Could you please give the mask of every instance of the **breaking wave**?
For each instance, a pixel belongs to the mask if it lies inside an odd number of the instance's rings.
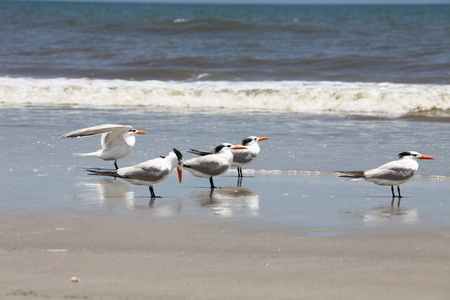
[[[279,112],[283,111],[300,112],[332,112],[401,115],[420,112],[450,110],[450,85],[375,83],[316,82],[296,81],[269,81],[247,82],[211,81],[179,82],[171,81],[137,81],[90,79],[69,79],[63,78],[49,79],[16,78],[2,77],[0,81],[0,105],[51,105],[93,107],[97,108],[108,107],[157,107],[180,108],[254,110]]]

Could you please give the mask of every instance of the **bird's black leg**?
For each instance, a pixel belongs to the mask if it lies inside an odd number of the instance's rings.
[[[117,166],[117,161],[116,159],[114,163],[116,170],[119,169],[118,164]]]
[[[210,177],[209,182],[210,180],[210,187],[211,189],[216,188],[214,185],[213,178],[214,177]]]
[[[394,186],[391,186],[392,197],[395,198],[396,197],[394,191]]]
[[[154,190],[152,186],[149,186],[149,188],[152,200],[154,198],[156,198],[156,196],[154,192]]]
[[[160,198],[162,197],[160,196],[156,196],[154,192],[153,186],[149,186],[150,193],[151,195],[151,199]]]
[[[243,177],[242,168],[240,167],[237,168],[238,173],[238,177]]]
[[[398,197],[399,199],[402,198],[400,191],[400,188],[398,184],[397,188],[398,192]]]

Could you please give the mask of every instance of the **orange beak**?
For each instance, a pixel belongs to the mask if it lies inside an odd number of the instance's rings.
[[[180,183],[181,185],[182,179],[182,171],[179,167],[178,169],[177,167],[178,177]]]
[[[429,156],[423,155],[419,157],[418,158],[422,160],[423,159],[429,159],[432,160],[430,159],[434,160],[436,158]]]
[[[268,137],[262,137],[258,138],[258,141],[261,141],[269,139]]]
[[[136,134],[147,134],[147,132],[145,131],[138,130],[140,131],[136,131]]]
[[[235,146],[231,148],[234,150],[238,150],[249,149],[247,147],[241,146]]]

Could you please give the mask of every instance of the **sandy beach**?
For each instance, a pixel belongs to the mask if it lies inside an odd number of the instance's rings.
[[[0,299],[331,299],[448,299],[450,295],[450,232],[445,138],[438,141],[442,146],[430,143],[434,151],[425,152],[440,158],[436,162],[422,163],[419,176],[402,186],[403,198],[400,205],[391,206],[390,189],[365,182],[352,182],[327,171],[346,164],[348,159],[307,160],[303,158],[320,134],[312,135],[310,144],[300,140],[298,145],[287,147],[288,139],[274,127],[267,127],[269,139],[263,147],[260,158],[252,165],[253,171],[245,170],[242,186],[238,184],[235,170],[216,178],[215,182],[220,188],[211,193],[208,180],[185,174],[181,185],[173,172],[166,181],[155,185],[155,193],[163,197],[149,206],[148,187],[131,185],[125,181],[86,175],[86,167],[112,167],[112,163],[71,155],[89,149],[97,149],[99,140],[95,138],[69,141],[58,139],[59,135],[87,123],[106,123],[116,111],[77,110],[64,114],[60,109],[2,109],[3,143],[8,145],[0,159],[6,171],[2,172],[0,215]],[[119,162],[121,166],[143,161],[149,157],[166,154],[171,145],[182,145],[181,151],[206,143],[207,132],[199,134],[192,126],[201,115],[183,115],[177,119],[186,130],[184,135],[176,134],[176,125],[170,131],[150,125],[139,126],[153,129],[151,137],[139,140],[133,154]],[[317,155],[326,157],[350,151],[345,143],[338,143],[340,153],[319,145]],[[288,149],[294,148],[298,158],[277,159],[278,147]],[[133,114],[131,118],[140,124],[155,114],[148,110],[146,114]],[[363,159],[371,157],[365,153],[351,162],[352,166],[371,165]],[[215,115],[216,122],[227,123],[228,115]],[[237,135],[240,120],[230,130],[230,136]],[[298,172],[284,172],[281,163],[286,163],[285,169],[295,167]],[[322,124],[324,135],[329,129],[325,122],[315,122]],[[430,133],[437,123],[426,123]],[[17,123],[17,119],[32,120],[25,124]],[[289,124],[297,120],[293,117],[284,122]],[[62,120],[73,118],[68,125]],[[320,121],[328,119],[318,115]]]
[[[283,229],[230,219],[218,219],[213,222],[203,220],[185,219],[114,218],[85,215],[71,217],[2,215],[0,221],[2,240],[1,253],[0,287],[2,299],[239,299],[447,299],[450,295],[450,230],[446,228],[424,228],[409,230],[350,230],[339,236],[322,238],[305,236],[308,229]]]

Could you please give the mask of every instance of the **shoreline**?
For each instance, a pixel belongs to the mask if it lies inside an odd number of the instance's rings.
[[[329,237],[312,237],[304,234],[310,229],[289,229],[230,219],[207,220],[171,218],[127,218],[89,215],[69,216],[9,216],[3,214],[0,223],[2,234],[0,285],[1,295],[5,299],[46,298],[117,299],[272,299],[337,299],[363,297],[367,299],[447,299],[450,294],[450,252],[450,227],[425,227],[409,229],[347,229],[346,234]],[[80,282],[72,282],[71,277],[76,277]]]

